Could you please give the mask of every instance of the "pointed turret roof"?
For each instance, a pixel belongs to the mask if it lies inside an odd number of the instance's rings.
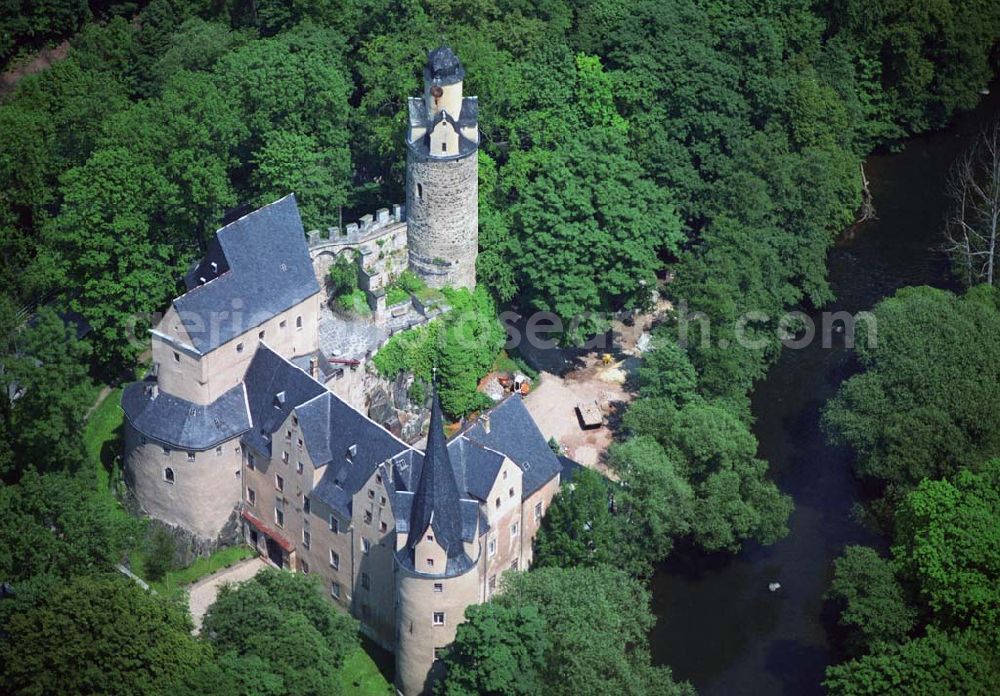
[[[408,545],[412,548],[420,541],[425,530],[430,526],[433,530],[435,538],[451,559],[464,553],[462,529],[461,495],[450,460],[443,425],[443,418],[436,389],[433,400],[429,434],[420,477],[413,499],[410,518],[411,537]]]

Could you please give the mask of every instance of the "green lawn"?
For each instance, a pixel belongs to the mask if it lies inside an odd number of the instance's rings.
[[[112,390],[99,406],[91,413],[84,427],[83,437],[88,459],[96,471],[99,487],[105,490],[109,487],[110,476],[120,449],[121,426],[124,414],[120,407],[122,388],[117,388]]]
[[[176,570],[168,571],[162,580],[150,583],[152,588],[161,594],[170,597],[178,596],[184,587],[204,577],[247,558],[253,557],[255,553],[249,546],[242,546],[228,547],[220,549],[208,557],[199,557],[188,567]],[[142,575],[140,568],[135,570],[136,574]],[[142,565],[134,562],[133,565]]]
[[[393,688],[369,653],[363,648],[359,646],[347,657],[341,671],[341,685],[346,696],[381,696],[394,693]]]

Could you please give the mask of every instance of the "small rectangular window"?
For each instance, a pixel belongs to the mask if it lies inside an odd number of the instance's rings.
[[[534,517],[536,522],[539,522],[541,520],[543,512],[543,504],[540,502],[535,505],[534,512]]]
[[[426,564],[428,568],[433,568],[435,563],[433,558],[427,558],[426,560]]]
[[[283,527],[284,521],[284,514],[282,509],[275,507],[275,522],[279,527]]]
[[[442,660],[446,657],[447,651],[447,647],[433,647],[433,658],[434,662]]]
[[[435,593],[443,593],[443,583],[434,583],[434,584],[433,588]]]
[[[286,449],[282,454],[282,461],[284,464],[288,464],[290,458],[289,453]]]
[[[218,446],[217,448],[216,446],[216,456],[222,456],[223,450],[222,446]]]
[[[445,612],[433,612],[433,625],[438,626],[443,626],[445,623]]]
[[[303,529],[302,534],[302,539],[303,545],[307,550],[310,546],[311,540],[311,535],[309,529]]]
[[[266,331],[263,330],[259,331],[258,336],[259,340],[264,340],[265,336],[265,332]]]
[[[244,351],[244,344],[245,343],[241,342],[237,344],[236,349],[237,353],[243,353]]]
[[[335,570],[339,570],[340,559],[339,554],[331,549],[329,553],[329,563],[331,567]]]
[[[441,144],[441,148],[442,152],[446,152],[447,150],[447,144],[446,142],[442,142]]]
[[[367,492],[369,500],[370,499],[374,499],[375,495],[375,494],[374,490],[370,489]]]
[[[308,496],[303,496],[303,512],[309,515],[310,511],[310,500]]]
[[[384,533],[387,532],[388,528],[387,524],[385,521],[381,521],[379,526],[380,528],[380,532]]]
[[[286,440],[290,441],[292,437],[292,431],[290,430],[286,430],[285,437]]]
[[[298,329],[302,329],[303,325],[303,320],[301,316],[297,316],[296,321],[296,328]]]
[[[370,579],[368,573],[362,571],[361,576],[361,587],[364,589],[370,589]]]
[[[365,511],[364,516],[364,523],[367,524],[371,524],[372,520],[372,512],[370,511]]]
[[[496,575],[492,575],[489,579],[489,583],[488,584],[490,592],[495,592],[497,584],[496,581]]]
[[[497,546],[495,539],[490,539],[488,543],[488,556],[492,557],[492,556],[496,554]]]
[[[255,459],[253,453],[247,453],[247,468],[251,470],[255,470]]]
[[[283,492],[284,488],[284,480],[282,476],[275,474],[275,487],[279,492]]]
[[[510,566],[510,570],[515,571],[517,571],[519,563],[518,559],[514,559],[511,564]]]
[[[338,521],[333,514],[330,514],[329,519],[329,531],[336,533],[339,531],[339,526]]]
[[[308,574],[309,572],[309,567],[307,561],[303,559],[299,561],[300,568],[302,573],[304,574]]]
[[[247,488],[247,502],[251,505],[255,505],[256,497],[255,490],[251,488]]]
[[[302,461],[298,461],[296,466],[296,470],[297,474],[302,474],[304,470],[304,465]]]
[[[363,537],[362,540],[362,550],[364,554],[368,554],[371,548],[371,544],[369,540]]]
[[[170,454],[170,450],[169,448],[164,446],[163,448],[162,446],[162,453],[165,455],[169,456]]]
[[[173,352],[174,362],[179,364],[180,360],[180,356],[179,352],[174,351],[176,352]]]
[[[297,443],[297,445],[300,450],[303,449],[304,443],[302,438],[298,438]]]
[[[194,452],[188,452],[187,455],[187,461],[190,462],[194,462],[195,460],[195,456],[196,456]]]
[[[331,588],[330,592],[332,597],[339,599],[341,595],[341,588],[339,582],[335,581],[331,583]]]
[[[511,525],[510,530],[511,537],[514,537],[518,536],[519,530],[519,524],[515,522]]]

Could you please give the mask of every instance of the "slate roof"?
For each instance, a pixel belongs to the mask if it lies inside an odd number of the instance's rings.
[[[464,79],[465,71],[460,61],[448,45],[443,45],[430,52],[424,70],[425,81],[440,85],[444,85],[456,83]]]
[[[209,405],[199,405],[166,393],[161,392],[154,398],[152,389],[154,381],[132,383],[126,386],[122,396],[121,404],[126,416],[137,431],[149,438],[157,440],[175,449],[199,451],[207,450],[248,430],[251,425],[248,413],[246,393],[242,384],[235,386]]]
[[[218,230],[204,261],[188,274],[187,283],[196,282],[199,276],[207,278],[206,284],[194,287],[172,302],[191,337],[195,349],[204,354],[321,291],[309,257],[304,230],[294,196],[290,195],[246,215]],[[218,263],[218,273],[214,275],[209,264]]]
[[[449,454],[452,462],[456,469],[462,472],[461,480],[456,473],[456,478],[464,482],[463,489],[480,501],[486,501],[489,493],[504,461],[504,455],[472,441],[463,435],[459,435],[448,443]]]
[[[412,550],[421,540],[421,536],[428,527],[434,530],[435,540],[446,552],[449,559],[465,555],[463,543],[463,509],[459,488],[450,459],[443,429],[443,418],[437,392],[434,393],[428,439],[422,469],[413,499],[409,523],[410,535],[409,545]]]
[[[295,407],[327,392],[324,386],[315,381],[307,374],[262,343],[258,348],[244,376],[244,383],[253,426],[244,436],[245,443],[264,453],[270,454],[272,435],[282,424]]]
[[[485,415],[489,420],[490,427],[487,433],[481,417],[462,432],[462,436],[483,446],[504,454],[522,469],[523,496],[528,497],[560,472],[561,465],[524,405],[520,395],[515,394],[508,397]]]
[[[316,466],[327,465],[324,474],[313,490],[312,497],[322,501],[345,517],[351,517],[351,498],[369,479],[379,465],[400,455],[408,456],[409,446],[331,393],[326,392],[318,397],[298,407],[296,411],[310,457]]]

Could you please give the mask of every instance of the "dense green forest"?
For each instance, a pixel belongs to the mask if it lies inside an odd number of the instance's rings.
[[[561,497],[539,542],[539,563],[552,569],[518,589],[551,628],[587,620],[546,602],[560,584],[586,583],[607,559],[626,558],[629,573],[641,579],[679,540],[707,550],[736,550],[748,538],[766,543],[781,537],[792,504],[769,480],[750,428],[748,392],[781,350],[776,332],[764,321],[746,327],[762,348],[744,348],[735,339],[736,319],[750,310],[775,317],[788,307],[827,303],[826,251],[860,205],[860,160],[873,149],[893,147],[908,135],[943,125],[958,110],[971,107],[994,73],[1000,6],[992,2],[688,0],[491,0],[448,1],[154,0],[148,3],[0,3],[0,61],[70,37],[69,55],[37,75],[26,77],[0,103],[0,319],[18,330],[4,332],[0,353],[4,386],[25,390],[15,404],[0,398],[0,514],[6,579],[18,585],[17,596],[0,602],[2,620],[46,597],[37,620],[57,623],[58,607],[78,595],[162,617],[164,635],[142,683],[147,694],[172,689],[188,650],[215,654],[215,674],[241,671],[222,651],[180,640],[186,629],[163,603],[106,577],[136,531],[92,492],[98,484],[84,463],[81,427],[97,383],[123,379],[135,369],[149,315],[163,309],[227,209],[243,201],[261,205],[294,189],[308,228],[403,199],[405,98],[418,92],[426,51],[447,40],[467,67],[466,91],[481,98],[479,281],[489,295],[470,299],[483,313],[506,307],[552,310],[563,316],[646,307],[653,287],[713,320],[711,341],[694,334],[683,347],[675,325],[664,326],[639,375],[640,397],[630,409],[610,461],[621,482],[612,514],[603,481],[585,479]],[[911,496],[971,495],[989,474],[990,434],[971,429],[956,440],[938,429],[963,420],[948,393],[928,409],[913,409],[936,456],[900,454],[876,428],[909,428],[909,423],[849,416],[855,396],[877,415],[877,384],[850,387],[828,419],[861,454],[862,472],[893,482],[885,508],[900,506],[895,566],[880,577],[888,584],[923,582],[906,554],[928,523],[905,511]],[[919,635],[902,610],[888,642],[858,661],[861,670],[897,662],[895,649],[919,656],[957,645],[942,632],[967,629],[949,603],[912,604],[927,630]],[[609,683],[633,693],[659,693],[669,676],[649,667],[643,642],[606,646],[621,674]],[[496,611],[480,620],[525,622],[525,640],[549,640],[544,662],[530,667],[543,684],[577,684],[560,657],[601,639],[582,635],[578,644],[532,635],[533,618]],[[468,385],[489,358],[454,355],[453,382]],[[82,341],[66,328],[45,305],[77,311],[93,329]],[[8,690],[45,692],[26,662]],[[258,665],[260,693],[280,693],[266,665]],[[873,374],[892,369],[892,357],[871,356]],[[450,692],[461,692],[484,675],[465,674]],[[82,524],[92,531],[84,544],[66,540]],[[456,388],[452,413],[474,408]],[[967,299],[968,323],[989,309]],[[587,611],[610,612],[619,598],[608,597]],[[51,654],[77,648],[69,641],[41,646]],[[911,378],[902,363],[894,390]],[[77,593],[46,591],[67,582]]]
[[[836,562],[834,579],[828,595],[838,610],[843,643],[849,661],[828,669],[826,686],[833,695],[877,694],[905,685],[919,685],[918,693],[991,694],[1000,670],[1000,446],[1000,384],[996,336],[1000,334],[1000,291],[984,283],[959,296],[928,287],[905,288],[875,307],[878,343],[860,340],[858,352],[863,372],[847,380],[826,407],[823,423],[835,443],[850,445],[857,455],[856,473],[883,493],[868,507],[871,521],[887,531],[894,541],[887,560],[869,547],[850,546]]]

